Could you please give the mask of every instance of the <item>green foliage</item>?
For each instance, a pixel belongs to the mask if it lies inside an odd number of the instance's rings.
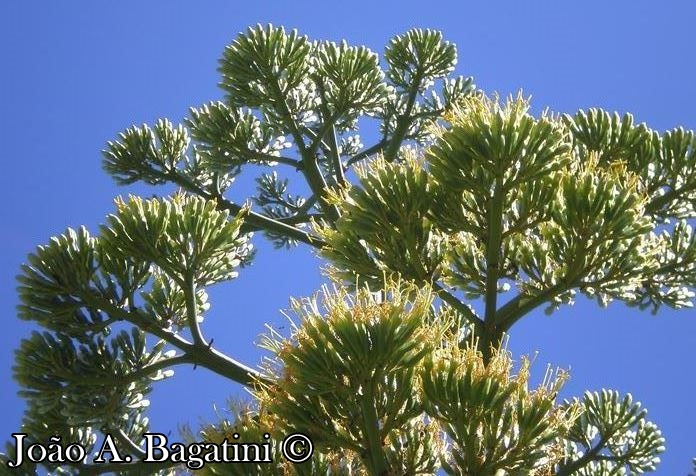
[[[353,126],[360,114],[374,114],[379,111],[387,99],[390,91],[384,81],[384,75],[379,66],[377,55],[364,47],[349,47],[344,41],[338,45],[334,43],[325,42],[320,44],[316,47],[314,69],[312,76],[317,86],[321,109],[326,111],[334,126],[340,130]]]
[[[655,470],[665,440],[633,398],[606,389],[559,405],[555,400],[566,373],[548,371],[540,386],[529,390],[530,364],[523,357],[517,365],[505,347],[506,335],[517,321],[542,305],[550,312],[582,293],[605,305],[615,299],[640,308],[691,307],[696,285],[696,239],[693,232],[696,196],[696,144],[693,132],[680,129],[659,133],[625,115],[594,109],[573,115],[531,114],[529,101],[520,95],[503,101],[475,90],[471,78],[453,77],[457,50],[436,31],[415,29],[391,39],[382,58],[364,46],[312,41],[294,31],[260,25],[247,30],[225,49],[219,66],[223,100],[194,108],[180,126],[166,120],[125,130],[103,150],[105,170],[119,183],[172,184],[180,191],[170,198],[116,200],[116,208],[95,237],[83,228],[67,231],[29,255],[19,277],[19,317],[42,326],[16,350],[15,377],[28,404],[22,429],[38,442],[55,435],[90,447],[106,431],[141,458],[142,433],[148,429],[146,397],[156,382],[170,376],[178,364],[201,366],[252,389],[253,403],[234,406],[232,414],[185,435],[192,442],[263,441],[267,432],[275,464],[205,465],[202,474],[390,474],[565,475],[630,474]],[[290,336],[270,332],[261,345],[271,354],[257,371],[217,351],[204,335],[203,318],[209,305],[206,287],[233,279],[253,258],[249,232],[261,230],[276,247],[310,244],[327,260],[332,286],[313,298],[293,301]],[[174,472],[176,464],[101,466],[85,462],[50,470],[74,474]],[[308,462],[294,466],[280,456],[282,438],[293,430],[311,436],[317,450]],[[225,196],[245,169],[255,171],[257,193],[242,205]],[[377,123],[379,139],[364,147],[358,130],[366,117]],[[499,294],[511,293],[502,305]]]
[[[227,212],[215,210],[215,203],[194,197],[177,196],[169,200],[132,198],[127,202],[117,199],[117,212],[109,216],[98,237],[92,237],[85,229],[69,230],[32,254],[19,277],[19,317],[36,322],[52,332],[35,333],[23,341],[16,353],[15,378],[24,389],[19,394],[26,399],[29,407],[22,427],[33,441],[47,441],[50,436],[57,435],[65,442],[79,442],[89,449],[95,440],[97,431],[116,433],[130,445],[138,445],[149,424],[144,412],[149,403],[145,398],[154,383],[173,374],[172,366],[201,359],[199,346],[207,350],[209,363],[200,363],[221,372],[219,358],[201,339],[199,325],[207,306],[204,286],[236,277],[235,268],[250,254],[247,237],[238,233],[243,217],[230,218]],[[173,325],[177,330],[188,329],[194,337],[194,344],[172,332]],[[113,327],[131,324],[130,331],[112,332]],[[146,341],[147,332],[157,338],[154,345]]]
[[[142,411],[150,403],[144,398],[150,391],[150,381],[163,378],[162,372],[153,373],[148,379],[138,379],[132,378],[149,366],[164,358],[162,353],[163,341],[154,346],[151,352],[147,350],[143,332],[133,329],[131,334],[120,332],[107,342],[102,338],[97,338],[90,342],[77,347],[69,336],[33,333],[31,338],[23,341],[17,352],[16,380],[26,389],[20,392],[34,412],[34,418],[25,424],[30,436],[40,441],[54,435],[57,428],[64,428],[67,434],[60,434],[67,442],[73,432],[85,426],[100,429],[120,429],[123,420],[134,423],[140,421],[141,425],[131,424],[129,437],[138,436],[147,429],[147,420],[141,418]],[[87,429],[85,438],[91,437]]]
[[[274,106],[279,97],[271,88],[275,87],[281,96],[288,96],[305,81],[309,74],[311,67],[308,59],[312,46],[306,37],[300,35],[294,30],[287,35],[283,27],[277,28],[271,25],[264,27],[258,25],[254,28],[249,28],[246,35],[241,35],[224,51],[219,70],[222,76],[221,87],[229,93],[228,100],[234,105],[245,105],[251,107],[261,107]]]
[[[419,364],[438,340],[439,331],[423,325],[431,309],[432,295],[426,290],[385,288],[385,299],[363,287],[354,297],[344,291],[324,292],[321,304],[314,300],[294,303],[293,308],[300,321],[294,325],[294,331],[290,341],[269,337],[262,346],[273,351],[278,364],[276,384],[262,389],[259,398],[264,408],[289,426],[285,428],[309,435],[317,447],[335,451],[350,451],[364,459],[371,473],[386,468],[386,459],[390,456],[411,475],[424,471],[418,463],[434,468],[434,461],[404,461],[404,455],[382,455],[382,442],[390,441],[394,451],[399,451],[401,444],[391,440],[397,436],[408,439],[409,432],[400,431],[421,421],[422,408],[414,389],[417,384]],[[413,440],[411,444],[423,444]]]
[[[264,154],[272,155],[282,149],[282,144],[274,141],[269,129],[264,127],[251,111],[231,108],[221,102],[215,102],[197,109],[193,107],[190,111],[191,116],[186,122],[193,139],[197,141],[196,151],[205,167],[215,170],[227,171],[232,176],[237,175],[245,162],[260,163],[267,163],[268,159]]]
[[[120,184],[127,185],[141,180],[153,185],[165,183],[168,175],[172,173],[184,156],[190,141],[187,131],[181,125],[175,129],[169,120],[159,120],[152,129],[146,125],[139,127],[132,127],[120,134],[120,142],[108,142],[108,148],[105,152],[104,169]]]
[[[661,135],[651,130],[644,124],[634,125],[632,115],[626,114],[622,117],[615,113],[612,115],[605,111],[592,109],[587,112],[580,111],[573,117],[566,115],[563,120],[570,128],[573,134],[578,152],[583,155],[593,152],[598,155],[600,162],[604,164],[619,163],[632,173],[641,177],[646,192],[650,199],[647,210],[651,216],[663,222],[672,218],[692,218],[694,214],[693,203],[696,180],[693,173],[693,167],[696,163],[695,148],[696,144],[693,132],[678,128],[668,131]]]
[[[131,257],[154,264],[183,288],[190,279],[203,286],[237,277],[236,269],[249,251],[245,245],[247,238],[239,234],[243,214],[230,221],[227,213],[217,211],[214,202],[191,197],[175,196],[171,201],[145,200],[133,196],[127,203],[117,199],[118,214],[107,216],[107,225],[102,228],[102,238],[107,248],[118,258]]]
[[[416,82],[419,87],[424,87],[426,81],[430,81],[435,78],[444,77],[452,72],[456,63],[457,55],[455,46],[448,42],[443,41],[442,33],[438,31],[415,29],[392,39],[385,52],[385,58],[389,66],[388,77],[397,86],[405,88]]]
[[[466,346],[462,351],[458,336],[451,334],[452,314],[432,311],[432,291],[426,288],[405,287],[387,283],[380,293],[373,293],[366,287],[360,287],[353,296],[344,290],[322,293],[320,304],[316,299],[293,303],[298,317],[289,340],[270,335],[263,346],[273,352],[278,384],[262,388],[259,397],[261,406],[290,430],[300,431],[310,436],[318,447],[333,452],[348,450],[361,458],[370,474],[380,474],[380,467],[405,474],[433,473],[440,463],[449,474],[493,474],[498,470],[523,470],[532,472],[553,466],[559,455],[557,438],[571,426],[574,411],[554,406],[554,400],[564,378],[550,379],[538,389],[530,392],[527,388],[528,362],[523,365],[516,377],[511,375],[512,361],[505,351],[498,352],[487,364],[475,348]],[[451,446],[445,452],[445,441]]]
[[[330,244],[322,252],[338,269],[337,274],[346,280],[356,273],[363,279],[378,280],[387,270],[418,282],[431,282],[436,278],[469,298],[484,297],[490,317],[485,317],[503,332],[532,308],[546,301],[551,309],[571,299],[578,290],[606,305],[612,298],[643,307],[666,304],[676,308],[691,306],[695,258],[691,226],[682,218],[670,231],[662,220],[650,215],[651,198],[646,191],[656,186],[630,170],[621,153],[598,155],[585,114],[578,114],[579,127],[569,127],[567,115],[563,120],[546,117],[536,120],[527,113],[529,104],[519,97],[502,104],[482,96],[468,98],[460,109],[447,116],[451,126],[442,129],[422,160],[404,160],[396,164],[375,160],[359,176],[359,186],[348,188],[335,201],[342,213],[335,226],[322,229],[322,238]],[[636,137],[652,138],[642,125],[626,133],[632,122],[624,118],[622,133],[596,133],[604,138],[601,146],[617,152],[624,142],[635,147]],[[512,304],[496,309],[493,296],[513,283],[520,292]]]
[[[646,412],[638,403],[633,402],[630,394],[621,398],[617,392],[604,390],[600,393],[586,392],[582,400],[575,399],[573,405],[579,405],[582,410],[568,436],[569,452],[565,462],[561,464],[559,474],[578,474],[585,475],[610,474],[637,474],[655,470],[659,459],[655,454],[664,450],[664,439],[655,425],[645,420]]]
[[[302,172],[312,192],[295,207],[268,207],[263,203],[268,195],[274,196],[273,181],[260,179],[258,200],[263,208],[261,214],[251,213],[245,226],[250,230],[263,230],[277,246],[291,246],[299,241],[312,242],[307,232],[299,232],[300,225],[314,219],[333,221],[336,213],[325,206],[329,185],[345,183],[347,165],[379,152],[393,158],[406,140],[425,141],[431,136],[427,128],[474,90],[471,78],[447,78],[456,63],[456,48],[443,40],[440,32],[416,30],[394,40],[388,47],[386,74],[380,67],[377,55],[368,49],[330,42],[312,42],[297,33],[269,25],[252,27],[226,48],[220,62],[221,86],[226,93],[223,101],[192,109],[184,124],[175,129],[168,121],[161,121],[152,129],[146,125],[128,129],[104,151],[104,168],[120,183],[126,184],[141,180],[151,184],[174,183],[202,197],[219,199],[221,205],[235,212],[239,210],[237,205],[226,202],[222,195],[247,163],[272,168],[280,184],[286,179],[276,170],[281,163]],[[359,118],[374,116],[381,122],[381,139],[371,147],[362,148],[359,135],[355,134]],[[284,155],[289,149],[296,150],[297,158]],[[435,88],[435,80],[442,80],[441,88]]]
[[[453,70],[457,60],[456,46],[444,40],[440,31],[414,29],[391,40],[385,51],[385,56],[388,66],[386,74],[396,90],[396,101],[388,104],[382,116],[381,132],[385,136],[392,133],[396,136],[411,137],[422,144],[430,138],[428,127],[433,124],[432,112],[437,111],[445,112],[449,110],[473,91],[473,84],[470,78],[454,78],[445,81],[442,93],[442,99],[434,93],[419,105],[416,100],[418,93],[422,94],[438,79],[447,77]],[[385,153],[386,160],[393,160],[399,152],[398,144],[392,143]],[[414,111],[415,120],[409,124],[403,112]]]
[[[342,209],[342,215],[334,227],[328,227],[319,230],[323,239],[332,245],[321,251],[336,268],[336,276],[348,281],[356,275],[379,287],[385,274],[397,273],[423,283],[429,281],[437,270],[443,258],[444,246],[442,234],[437,232],[426,215],[432,204],[432,197],[428,192],[428,174],[417,159],[410,157],[397,164],[378,159],[356,169],[360,185],[334,195],[331,200]]]
[[[20,284],[18,290],[21,303],[18,308],[20,318],[39,322],[48,329],[61,332],[80,338],[85,332],[103,329],[104,316],[99,311],[87,312],[82,310],[83,306],[78,297],[80,290],[88,293],[105,294],[106,299],[119,301],[120,297],[115,283],[106,281],[105,285],[100,285],[95,256],[97,251],[94,240],[84,227],[76,231],[69,228],[63,235],[52,238],[50,244],[38,248],[37,253],[28,256],[29,264],[22,265],[22,274],[18,278]],[[120,284],[129,287],[139,282],[145,269],[131,267],[122,273],[126,281]]]
[[[283,437],[287,435],[282,428],[276,428],[275,421],[269,413],[247,405],[234,402],[230,404],[229,416],[214,424],[204,425],[198,434],[206,441],[219,443],[225,440],[232,441],[247,441],[251,442],[270,441],[273,463],[208,464],[196,473],[204,475],[277,476],[288,475],[309,476],[319,474],[327,474],[343,476],[361,474],[361,466],[358,459],[343,451],[332,453],[327,451],[315,452],[307,462],[296,464],[289,463],[282,458],[281,446]],[[187,428],[184,433],[188,441],[198,441],[192,431]],[[265,440],[264,434],[270,433],[271,439]]]
[[[537,474],[550,471],[559,459],[558,437],[564,435],[575,416],[572,410],[555,408],[554,400],[566,377],[561,373],[554,379],[548,378],[541,387],[531,392],[526,388],[529,375],[529,362],[525,359],[517,376],[511,376],[512,361],[504,350],[497,352],[486,364],[476,350],[471,348],[460,350],[459,346],[450,346],[433,355],[426,363],[423,381],[425,407],[428,414],[441,423],[446,434],[452,442],[451,452],[444,457],[443,467],[448,474],[492,474],[518,472]]]

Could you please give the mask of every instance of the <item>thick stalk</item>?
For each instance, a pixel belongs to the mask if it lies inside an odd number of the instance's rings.
[[[366,465],[370,474],[374,476],[383,476],[387,474],[388,467],[380,436],[380,428],[379,421],[375,406],[375,397],[371,381],[364,386],[361,402],[361,408],[363,416],[363,426],[365,441],[367,448]]]
[[[486,246],[486,269],[485,308],[483,332],[479,337],[480,348],[487,361],[491,355],[491,346],[498,346],[502,333],[498,327],[495,319],[497,307],[498,283],[500,272],[500,264],[503,228],[503,213],[504,193],[502,171],[497,169],[493,195],[489,199],[487,208],[488,216],[488,234]]]
[[[587,267],[585,260],[590,248],[586,246],[582,246],[575,254],[568,267],[568,274],[561,280],[552,286],[542,291],[538,294],[532,296],[520,294],[510,301],[497,311],[494,317],[496,324],[501,333],[509,330],[511,326],[529,312],[545,302],[564,292],[579,286],[582,280],[590,271]],[[586,240],[585,235],[581,235],[581,240]]]
[[[546,289],[538,294],[532,296],[528,295],[520,294],[513,298],[500,308],[496,314],[496,320],[498,328],[505,333],[515,323],[525,315],[537,307],[563,291],[563,286],[559,284]]]

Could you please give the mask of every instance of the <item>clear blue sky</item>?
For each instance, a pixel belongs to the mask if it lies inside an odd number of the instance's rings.
[[[660,131],[679,125],[696,129],[696,65],[694,61],[696,6],[694,2],[600,1],[568,2],[547,1],[415,2],[349,1],[345,2],[223,1],[187,2],[173,1],[75,2],[1,2],[0,7],[0,128],[3,184],[0,193],[2,233],[0,252],[0,382],[0,442],[18,429],[23,407],[11,376],[14,349],[32,327],[16,318],[15,276],[27,253],[68,227],[84,224],[93,231],[113,209],[113,197],[131,191],[153,193],[142,187],[119,189],[101,169],[100,149],[127,126],[167,117],[178,122],[189,108],[220,97],[216,65],[224,46],[249,25],[269,22],[297,29],[315,39],[345,40],[381,52],[389,38],[412,27],[438,28],[459,48],[458,74],[473,75],[478,86],[489,92],[512,93],[521,88],[533,97],[535,108],[566,112],[594,106],[631,113]],[[616,388],[641,400],[668,440],[659,475],[685,475],[696,452],[696,412],[694,405],[696,322],[694,310],[663,311],[656,317],[612,303],[606,311],[592,303],[582,302],[546,318],[540,310],[513,328],[511,347],[516,355],[538,351],[536,371],[542,375],[546,361],[572,370],[563,396],[581,395],[585,389]],[[260,358],[254,343],[266,322],[282,325],[279,309],[287,307],[289,296],[304,296],[319,288],[318,262],[305,247],[286,252],[272,251],[258,236],[255,241],[260,250],[256,263],[234,282],[211,291],[212,307],[205,331],[220,349],[253,366]],[[213,404],[222,407],[229,396],[239,395],[239,388],[204,371],[187,369],[157,388],[152,397],[152,430],[165,432],[213,416]]]

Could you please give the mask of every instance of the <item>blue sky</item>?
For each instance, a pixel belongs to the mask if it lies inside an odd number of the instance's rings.
[[[101,169],[101,148],[130,124],[150,123],[163,116],[178,122],[191,107],[219,98],[217,60],[226,44],[249,25],[268,22],[297,29],[314,39],[346,40],[381,52],[390,37],[413,27],[439,28],[459,49],[458,74],[473,75],[478,86],[488,92],[513,93],[520,89],[532,96],[535,109],[568,112],[595,106],[634,114],[637,120],[662,131],[679,125],[696,130],[696,64],[693,60],[696,4],[685,1],[659,3],[643,1],[527,2],[400,2],[352,1],[333,4],[327,2],[131,1],[112,2],[3,2],[0,6],[0,93],[3,185],[0,190],[2,241],[0,252],[0,379],[0,440],[5,441],[19,426],[23,406],[11,377],[13,351],[33,327],[16,319],[15,275],[30,251],[67,227],[84,224],[93,232],[113,208],[113,198],[119,194],[164,192],[143,187],[119,188]],[[546,362],[569,369],[572,376],[563,393],[568,397],[604,387],[631,393],[642,402],[667,438],[667,450],[657,474],[686,475],[696,454],[696,412],[693,401],[696,337],[695,311],[661,311],[656,317],[615,303],[605,309],[583,301],[547,317],[540,311],[524,319],[512,331],[511,348],[516,355],[538,351],[536,370],[542,376]],[[289,296],[306,296],[320,286],[319,260],[306,248],[275,252],[257,236],[258,260],[234,282],[211,290],[212,307],[205,330],[220,349],[249,364],[257,364],[260,355],[254,344],[266,322],[279,326],[284,322],[278,310],[287,307]],[[176,433],[179,424],[214,418],[214,404],[221,409],[229,396],[240,395],[239,387],[199,369],[186,368],[156,389],[152,397],[152,430]],[[244,198],[244,187],[235,197]]]

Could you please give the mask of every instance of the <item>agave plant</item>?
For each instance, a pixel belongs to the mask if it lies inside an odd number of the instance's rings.
[[[70,229],[30,255],[20,274],[20,317],[44,328],[20,344],[14,371],[28,405],[22,430],[37,445],[57,436],[93,451],[100,439],[109,434],[134,457],[130,463],[43,462],[51,470],[79,474],[174,471],[183,461],[143,463],[149,391],[180,364],[194,364],[250,388],[253,402],[236,407],[232,416],[187,433],[190,442],[220,443],[235,434],[257,441],[267,435],[274,463],[234,465],[212,461],[199,471],[217,474],[448,474],[630,474],[654,470],[665,445],[662,436],[631,396],[604,389],[564,403],[555,401],[566,374],[549,371],[538,388],[529,389],[530,362],[512,357],[504,344],[515,323],[541,306],[551,312],[581,293],[605,305],[613,299],[655,312],[662,306],[691,307],[696,283],[696,244],[691,223],[696,213],[696,140],[693,132],[680,129],[659,133],[625,115],[593,109],[571,115],[531,114],[529,100],[520,95],[502,100],[476,89],[471,78],[453,76],[457,51],[438,31],[415,29],[391,39],[382,58],[365,47],[317,41],[269,24],[250,28],[226,48],[220,61],[224,99],[192,109],[180,126],[166,120],[127,129],[104,149],[104,169],[119,183],[173,184],[180,192],[170,197],[120,199],[98,234]],[[293,300],[290,335],[269,334],[262,345],[271,355],[257,370],[218,351],[204,334],[208,287],[231,279],[254,258],[249,233],[260,230],[276,247],[311,246],[327,261],[331,285],[313,298]],[[294,431],[312,440],[315,454],[300,465],[283,459],[283,438]],[[242,169],[259,171],[256,194],[245,204],[233,202],[228,193]],[[359,134],[367,119],[379,126],[377,142],[365,147]],[[18,459],[11,444],[4,460]]]

